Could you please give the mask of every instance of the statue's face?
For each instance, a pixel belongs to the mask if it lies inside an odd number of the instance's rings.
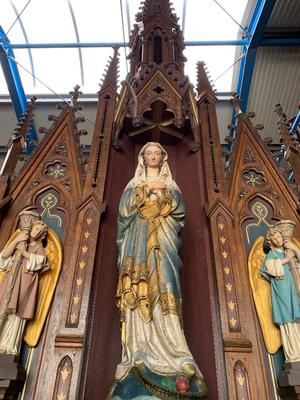
[[[161,149],[158,147],[153,145],[149,145],[145,150],[144,155],[144,162],[147,167],[157,168],[158,167],[161,165],[162,159],[163,158]]]
[[[279,247],[283,246],[284,241],[282,235],[279,231],[275,232],[270,236],[271,243],[272,242],[275,246],[281,246]]]
[[[30,233],[30,237],[33,239],[37,239],[43,234],[44,230],[44,225],[38,223],[34,225],[33,226]]]

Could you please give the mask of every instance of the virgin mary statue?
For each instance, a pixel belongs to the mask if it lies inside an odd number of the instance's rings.
[[[178,252],[181,245],[180,232],[184,224],[185,210],[181,192],[172,177],[167,161],[168,155],[159,143],[148,142],[141,150],[138,156],[138,163],[134,177],[125,188],[120,199],[117,238],[119,278],[117,292],[117,303],[121,316],[122,361],[117,367],[116,382],[124,381],[132,369],[147,371],[153,376],[174,377],[175,387],[180,391],[190,391],[189,384],[192,377],[205,386],[202,376],[187,345],[182,326],[182,296],[180,280],[180,272],[182,265]]]

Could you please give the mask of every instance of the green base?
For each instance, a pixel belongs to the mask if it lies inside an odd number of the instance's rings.
[[[205,383],[195,376],[189,380],[190,391],[186,393],[178,392],[176,390],[176,375],[168,376],[163,376],[155,373],[143,365],[143,367],[133,367],[128,374],[122,381],[115,381],[107,398],[107,400],[148,400],[153,399],[166,400],[177,399],[181,400],[190,399],[198,400],[206,397],[207,393],[207,388]]]

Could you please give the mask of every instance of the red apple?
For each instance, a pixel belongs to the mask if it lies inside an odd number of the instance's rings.
[[[189,390],[189,381],[184,377],[178,377],[176,380],[176,391],[179,392],[188,392]]]

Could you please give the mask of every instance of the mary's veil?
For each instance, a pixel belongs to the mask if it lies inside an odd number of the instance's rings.
[[[144,153],[147,147],[151,146],[155,146],[161,149],[163,158],[162,159],[159,175],[157,180],[165,183],[167,188],[175,188],[179,191],[177,184],[173,181],[171,172],[167,161],[168,157],[167,153],[160,143],[156,142],[147,142],[142,148],[139,153],[138,158],[138,164],[135,173],[134,178],[130,181],[126,187],[126,189],[130,187],[136,187],[147,182],[146,167],[144,163]]]

